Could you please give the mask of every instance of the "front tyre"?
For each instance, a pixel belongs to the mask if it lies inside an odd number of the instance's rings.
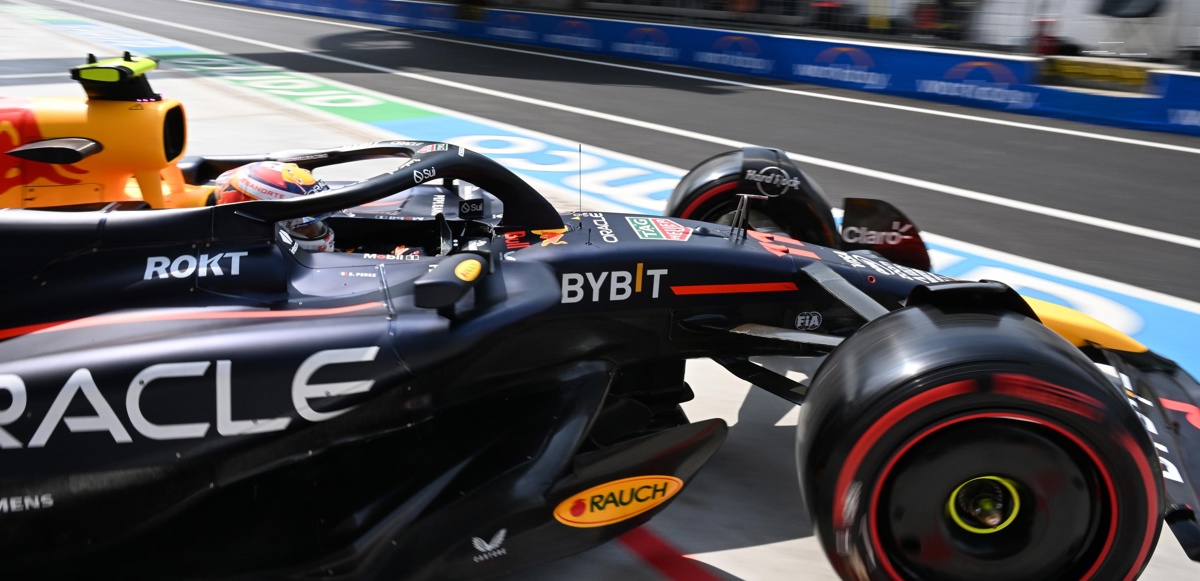
[[[947,313],[926,305],[899,310],[870,323],[838,347],[817,373],[801,415],[798,452],[802,489],[825,551],[842,578],[858,580],[985,581],[1008,579],[1134,580],[1147,563],[1161,528],[1162,482],[1152,442],[1124,396],[1072,346],[1034,320],[1012,313]]]

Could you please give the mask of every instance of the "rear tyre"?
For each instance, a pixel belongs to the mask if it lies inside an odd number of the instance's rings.
[[[1162,483],[1154,446],[1125,397],[1075,348],[1034,320],[1012,313],[947,313],[926,305],[899,310],[870,323],[840,345],[817,373],[800,417],[798,459],[805,499],[825,551],[842,578],[860,580],[983,581],[1009,579],[1109,580],[1135,578],[1147,563],[1161,529]]]

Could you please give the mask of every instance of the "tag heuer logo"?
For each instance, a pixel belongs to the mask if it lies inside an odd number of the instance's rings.
[[[658,240],[685,241],[689,239],[693,229],[664,218],[636,217],[627,217],[626,220],[639,238],[645,240]]]

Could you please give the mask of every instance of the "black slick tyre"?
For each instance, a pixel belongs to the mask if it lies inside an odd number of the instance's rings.
[[[798,460],[804,497],[824,549],[841,577],[854,580],[991,581],[1018,579],[1057,579],[1075,581],[1132,580],[1144,569],[1161,530],[1162,478],[1153,444],[1125,396],[1071,345],[1033,319],[1013,313],[947,313],[928,305],[897,310],[868,324],[838,347],[815,375],[798,427]]]
[[[751,229],[789,236],[797,240],[834,248],[838,247],[840,239],[829,204],[818,186],[780,150],[754,147],[720,153],[705,160],[688,172],[675,188],[668,200],[665,215],[729,225],[739,202],[739,194],[765,195],[767,199],[753,199],[749,206],[748,225]],[[746,178],[747,174],[768,176],[775,181],[784,181],[787,185],[780,187],[770,187]]]

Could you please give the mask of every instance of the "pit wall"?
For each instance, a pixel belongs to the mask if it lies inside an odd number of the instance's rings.
[[[547,14],[399,0],[217,0],[225,3],[281,10],[419,30],[435,31],[458,36],[616,57],[887,94],[976,107],[1138,129],[1170,132],[1200,136],[1200,72],[1150,70],[1142,94],[1099,94],[1037,84],[1042,58],[824,38],[769,34]]]

